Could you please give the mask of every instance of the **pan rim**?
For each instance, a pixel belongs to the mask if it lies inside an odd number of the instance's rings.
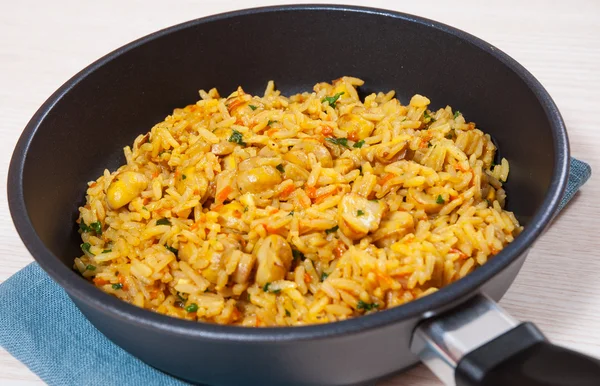
[[[482,285],[501,272],[528,250],[548,226],[556,211],[568,180],[569,160],[569,146],[565,124],[555,103],[540,82],[520,64],[496,47],[474,36],[456,28],[425,18],[389,10],[348,5],[305,4],[251,8],[218,14],[189,21],[154,32],[119,48],[95,61],[66,82],[44,102],[26,126],[17,143],[10,162],[7,184],[9,209],[17,231],[29,252],[44,270],[71,296],[100,312],[121,320],[165,333],[212,340],[267,342],[282,342],[334,337],[365,331],[408,320],[427,317],[451,304],[476,294]],[[221,20],[267,13],[316,10],[323,11],[354,12],[398,19],[427,26],[454,36],[486,52],[518,75],[534,94],[544,111],[551,127],[556,154],[554,160],[555,166],[550,185],[541,206],[532,218],[531,222],[517,238],[490,261],[470,274],[430,295],[398,307],[342,321],[318,325],[256,328],[201,323],[178,319],[136,307],[111,296],[97,289],[66,266],[47,248],[37,234],[30,220],[24,200],[23,171],[30,144],[42,122],[60,99],[87,76],[115,58],[139,46],[180,30]]]

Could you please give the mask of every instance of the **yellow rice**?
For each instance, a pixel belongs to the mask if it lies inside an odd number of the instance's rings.
[[[78,209],[83,255],[75,259],[75,268],[102,290],[132,304],[170,316],[206,322],[252,326],[299,325],[337,321],[397,306],[426,295],[468,274],[509,244],[522,228],[512,213],[504,210],[506,195],[501,185],[508,178],[509,166],[505,159],[493,165],[496,149],[490,138],[451,107],[430,111],[428,98],[417,94],[404,106],[394,96],[394,92],[371,94],[361,101],[356,90],[364,81],[351,77],[343,77],[332,82],[315,84],[313,91],[285,97],[269,82],[263,97],[248,95],[241,88],[222,99],[216,89],[200,92],[200,102],[180,108],[124,149],[127,163],[114,172],[107,171],[88,186],[85,206]]]

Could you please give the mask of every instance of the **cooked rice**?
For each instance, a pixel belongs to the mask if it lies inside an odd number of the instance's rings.
[[[333,322],[400,305],[426,295],[470,273],[511,242],[521,229],[514,215],[503,209],[507,197],[502,187],[510,168],[505,158],[494,166],[496,148],[488,136],[450,107],[431,112],[428,98],[416,94],[405,107],[394,96],[394,92],[371,94],[361,101],[356,90],[364,81],[345,76],[330,84],[318,83],[312,91],[284,98],[270,80],[263,97],[249,95],[241,89],[222,99],[216,89],[200,92],[201,100],[170,115],[124,149],[127,163],[112,173],[107,170],[97,180],[88,184],[86,206],[79,208],[83,255],[75,260],[76,269],[103,291],[143,308],[183,319],[248,326],[298,325]]]

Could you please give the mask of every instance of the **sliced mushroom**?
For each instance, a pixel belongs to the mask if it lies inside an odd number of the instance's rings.
[[[245,284],[247,283],[254,268],[256,260],[256,256],[252,254],[248,254],[244,253],[241,257],[235,272],[232,274],[233,281],[239,284]]]
[[[387,208],[387,205],[381,201],[377,201],[369,200],[357,194],[352,193],[343,197],[338,207],[338,224],[341,231],[348,237],[355,240],[364,237],[370,232],[375,231],[379,227],[381,219]]]
[[[274,281],[284,279],[286,274],[290,269],[293,258],[291,247],[282,236],[276,235],[268,235],[256,251],[256,257],[258,262],[258,266],[256,274],[256,281],[258,285],[263,286]]]
[[[276,169],[274,166],[264,165],[249,170],[239,171],[236,178],[237,185],[241,194],[250,193],[259,193],[263,191],[271,189],[282,181],[281,172]]]
[[[127,171],[129,172],[124,172],[116,176],[107,189],[106,198],[108,206],[114,210],[118,209],[126,205],[141,194],[148,186],[149,180],[142,173],[133,172]]]
[[[409,212],[397,211],[395,212],[391,212],[386,215],[381,222],[380,227],[371,235],[376,245],[381,248],[388,246],[399,240],[407,234],[413,232],[414,232],[414,218]]]

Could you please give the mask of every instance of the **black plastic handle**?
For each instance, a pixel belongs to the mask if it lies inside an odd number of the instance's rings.
[[[457,386],[600,386],[600,360],[554,345],[547,341],[543,334],[532,323],[523,323],[518,326],[471,352],[461,359],[456,369],[455,378]]]

